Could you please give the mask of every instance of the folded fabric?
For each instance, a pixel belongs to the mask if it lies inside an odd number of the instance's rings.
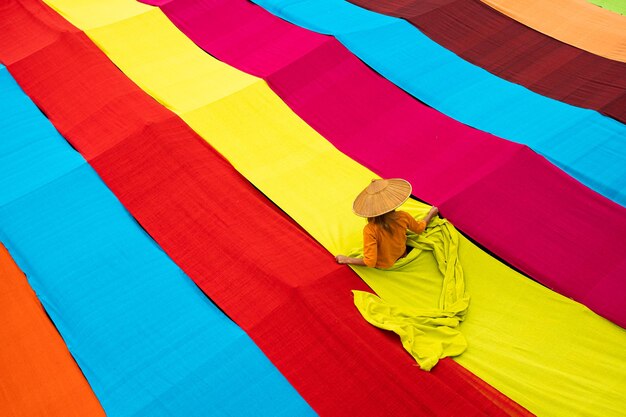
[[[457,328],[463,319],[469,304],[469,297],[465,293],[465,286],[462,267],[458,258],[458,233],[447,220],[433,219],[428,229],[420,235],[408,232],[407,245],[414,248],[407,257],[400,259],[390,268],[381,271],[381,275],[387,275],[387,279],[394,279],[393,271],[415,272],[416,280],[419,275],[419,264],[414,260],[421,256],[433,256],[443,280],[441,293],[437,309],[419,308],[412,305],[402,306],[388,302],[373,294],[361,291],[354,291],[355,304],[366,320],[375,326],[395,332],[400,336],[403,346],[416,360],[422,369],[429,370],[443,357],[460,355],[467,347],[466,339]],[[352,252],[351,256],[362,256],[362,250]]]

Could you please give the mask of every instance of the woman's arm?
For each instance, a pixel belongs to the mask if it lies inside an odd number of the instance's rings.
[[[337,255],[336,257],[336,261],[340,264],[349,264],[366,266],[365,262],[363,258],[359,258],[349,257],[342,255]]]
[[[377,241],[376,234],[369,225],[366,225],[363,230],[364,248],[364,257],[362,258],[350,257],[342,255],[336,255],[336,261],[341,264],[348,264],[375,267],[377,260]]]
[[[433,206],[422,220],[415,220],[409,213],[402,211],[398,212],[405,218],[408,223],[408,229],[417,234],[419,234],[423,232],[431,221],[438,213],[438,207]]]
[[[423,220],[427,223],[425,224],[429,224],[433,217],[435,217],[439,212],[437,207],[433,206],[432,206],[430,210]]]

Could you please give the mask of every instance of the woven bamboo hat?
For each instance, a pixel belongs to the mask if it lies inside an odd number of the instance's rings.
[[[358,195],[353,204],[353,212],[359,216],[364,217],[375,217],[391,211],[397,208],[401,205],[410,197],[412,189],[410,183],[403,179],[395,178],[393,179],[375,179]]]

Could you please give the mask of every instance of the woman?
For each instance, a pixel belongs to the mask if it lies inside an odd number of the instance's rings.
[[[353,205],[353,212],[359,216],[367,218],[368,222],[363,230],[364,250],[363,258],[348,257],[343,255],[336,255],[337,263],[360,265],[384,269],[391,267],[397,260],[407,255],[406,238],[406,230],[408,229],[418,234],[423,232],[432,218],[438,214],[438,208],[433,206],[423,220],[417,221],[407,212],[395,210],[409,198],[412,190],[411,185],[403,179],[380,179],[372,181],[368,187],[358,195]]]

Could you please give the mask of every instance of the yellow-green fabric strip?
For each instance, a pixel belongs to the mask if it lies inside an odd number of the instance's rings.
[[[130,78],[156,99],[177,113],[198,133],[229,160],[234,166],[332,253],[344,252],[361,245],[363,221],[351,213],[352,198],[377,175],[342,154],[292,112],[263,81],[235,70],[204,53],[176,29],[158,9],[148,8],[138,14],[134,0],[115,0],[116,13],[108,12],[100,22],[98,12],[104,3],[91,0],[47,0],[49,4],[86,32]],[[465,279],[466,292],[471,295],[471,302],[460,328],[469,344],[465,352],[455,360],[534,413],[553,416],[588,415],[621,416],[626,408],[626,331],[594,314],[585,307],[526,278],[494,259],[463,237],[459,236],[458,251]],[[392,272],[356,267],[356,271],[386,303],[407,308],[440,308],[442,279],[434,257],[416,254],[406,267]],[[403,208],[416,216],[423,216],[429,207],[410,200]],[[113,14],[122,21],[111,22]]]
[[[626,2],[623,0],[589,0],[589,2],[603,8],[614,12],[622,15],[626,15]]]

